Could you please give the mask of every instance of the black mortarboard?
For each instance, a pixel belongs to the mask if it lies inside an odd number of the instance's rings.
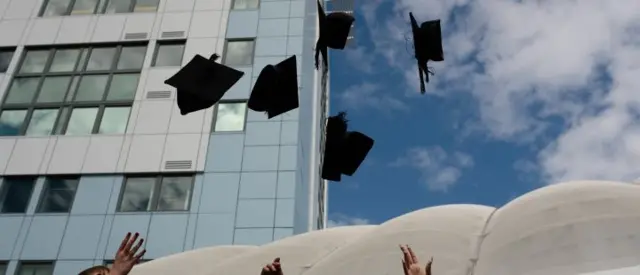
[[[348,127],[346,117],[346,113],[340,112],[339,114],[328,118],[326,129],[324,156],[321,173],[324,180],[340,181],[342,174],[350,176],[354,174],[366,157],[374,144],[374,140],[362,133],[353,131],[347,131]]]
[[[427,63],[429,61],[439,62],[444,60],[443,51],[441,29],[440,20],[435,20],[423,22],[419,27],[412,13],[410,12],[410,16],[413,38],[414,43],[415,57],[417,60],[419,72],[420,80],[421,93],[426,93],[424,75],[426,76],[426,82],[429,82],[429,74],[434,74],[428,70]]]
[[[245,73],[215,62],[220,57],[214,53],[208,60],[200,55],[196,55],[190,62],[174,75],[163,82],[177,89],[177,104],[182,115],[211,107],[219,101],[224,95]]]
[[[322,53],[323,63],[324,67],[328,68],[327,59],[327,48],[337,49],[341,50],[345,48],[351,27],[355,19],[352,15],[344,12],[334,12],[326,15],[321,4],[320,0],[318,0],[317,4],[319,23],[319,32],[320,34],[316,44],[315,61],[316,70],[318,67],[318,62],[319,54]]]
[[[264,67],[260,73],[252,90],[251,96],[248,101],[248,107],[252,110],[259,112],[266,112],[269,119],[290,111],[299,107],[298,87],[297,78],[297,67],[296,56],[294,55],[275,65],[270,64]]]

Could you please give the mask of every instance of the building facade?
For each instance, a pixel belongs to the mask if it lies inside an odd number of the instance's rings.
[[[73,274],[84,268],[111,260],[123,236],[128,232],[139,232],[146,238],[147,260],[201,247],[235,244],[260,245],[292,235],[322,228],[326,222],[326,186],[319,174],[324,126],[328,107],[328,67],[315,71],[313,49],[318,36],[316,0],[0,0],[0,236],[0,274],[22,275]],[[175,90],[162,83],[198,54],[206,57],[218,52],[223,63],[246,73],[214,108],[181,116],[175,103]],[[292,55],[297,55],[300,108],[270,120],[265,115],[247,109],[246,103],[254,82],[264,65],[277,63]]]

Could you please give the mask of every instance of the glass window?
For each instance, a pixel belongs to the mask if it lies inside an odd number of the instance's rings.
[[[49,56],[50,50],[39,50],[37,51],[27,51],[19,72],[22,73],[42,73],[44,70]]]
[[[6,104],[22,104],[31,103],[37,90],[40,79],[39,77],[31,77],[27,78],[18,78],[14,79],[5,101]]]
[[[45,78],[43,85],[37,98],[37,102],[44,103],[63,102],[71,81],[71,77],[61,76],[63,77],[49,77]]]
[[[0,263],[0,275],[8,275],[6,274],[7,268],[7,263]]]
[[[13,136],[20,135],[21,131],[27,112],[27,110],[5,110],[0,113],[0,136]]]
[[[78,179],[58,178],[51,177],[46,179],[42,197],[38,207],[38,213],[65,213],[70,211],[72,206],[78,185]]]
[[[157,210],[162,211],[178,211],[187,210],[189,206],[189,201],[191,197],[191,188],[193,180],[192,177],[163,177],[158,202]]]
[[[91,134],[93,130],[98,111],[98,108],[74,108],[71,113],[66,130],[65,135],[82,135]]]
[[[189,209],[193,184],[193,176],[167,176],[165,177],[133,177],[127,178],[121,198],[119,210],[123,212],[142,211],[185,211]]]
[[[246,66],[251,65],[253,61],[254,41],[252,40],[247,40],[245,41],[227,41],[227,44],[225,52],[224,63],[231,66]]]
[[[219,103],[216,110],[214,131],[218,132],[229,131],[243,131],[244,129],[246,113],[246,103]]]
[[[55,127],[55,129],[53,134],[58,135],[60,135],[64,134],[65,123],[68,119],[71,112],[71,108],[67,107],[65,108],[61,108],[59,115],[58,122]]]
[[[19,269],[18,274],[16,275],[52,275],[53,273],[53,266],[52,264],[44,263],[21,263]]]
[[[74,70],[76,65],[77,60],[80,55],[81,50],[77,49],[67,49],[65,50],[58,50],[55,52],[53,60],[51,65],[50,72],[70,72]]]
[[[257,9],[259,4],[259,0],[234,0],[232,9],[238,10],[239,9]]]
[[[99,101],[103,99],[104,94],[108,80],[108,75],[90,75],[82,77],[78,88],[76,92],[75,101]]]
[[[35,185],[35,178],[28,177],[4,177],[0,192],[0,201],[1,205],[0,213],[25,213],[30,200],[34,185]]]
[[[142,67],[146,53],[147,46],[140,46],[138,47],[123,47],[118,62],[117,69],[121,70],[132,69],[138,69],[142,68]]]
[[[88,71],[104,70],[108,70],[112,67],[116,52],[116,48],[96,48],[92,49],[86,69]]]
[[[133,12],[153,12],[157,11],[159,4],[160,0],[136,0],[135,3],[134,7]]]
[[[8,68],[13,57],[14,51],[15,50],[0,50],[0,73],[2,73],[7,72]]]
[[[71,0],[46,0],[46,5],[44,10],[42,16],[58,16],[67,15],[68,9],[71,2]]]
[[[26,133],[26,135],[31,136],[44,136],[49,135],[53,132],[59,109],[38,109],[33,111]]]
[[[95,13],[99,0],[76,0],[73,7],[71,11],[71,14],[91,14]]]
[[[154,61],[152,65],[157,67],[164,66],[179,66],[181,65],[184,52],[185,44],[167,44],[165,45],[159,44],[157,48],[157,52]]]
[[[107,100],[133,100],[136,92],[139,80],[139,74],[117,74],[112,77],[111,83],[107,97]]]
[[[121,200],[119,211],[126,212],[147,211],[151,209],[152,198],[155,190],[156,178],[133,177],[131,178],[127,178]]]
[[[130,12],[132,4],[133,4],[133,0],[109,0],[105,13],[109,14],[112,13],[125,13]]]
[[[130,107],[107,107],[104,111],[98,133],[103,134],[118,134],[125,133],[128,122],[130,111]]]

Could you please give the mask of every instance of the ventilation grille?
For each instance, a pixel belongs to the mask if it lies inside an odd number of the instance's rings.
[[[146,99],[166,99],[171,97],[171,91],[148,91],[146,95]]]
[[[166,161],[165,164],[165,169],[168,170],[176,170],[191,169],[192,165],[192,161],[190,160],[183,160],[179,161]]]
[[[162,32],[161,37],[162,38],[180,38],[185,36],[185,32],[183,31],[170,31],[166,32]]]
[[[125,35],[125,39],[128,40],[132,40],[147,39],[148,34],[145,32],[141,32],[139,33],[126,33]]]

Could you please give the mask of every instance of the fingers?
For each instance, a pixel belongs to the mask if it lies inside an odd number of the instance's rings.
[[[145,239],[141,238],[136,245],[137,246],[134,246],[131,250],[131,254],[133,255],[137,254],[136,253],[141,247],[144,241],[144,240]]]
[[[431,275],[431,270],[433,261],[433,257],[432,257],[425,267],[426,275]]]
[[[268,264],[263,267],[261,274],[279,274],[281,271],[281,267],[280,258],[278,257],[279,258],[275,258],[271,264]]]
[[[133,236],[127,243],[124,249],[127,252],[131,251],[131,249],[133,245],[139,236],[139,234],[137,231]]]
[[[407,244],[407,248],[411,257],[412,261],[413,264],[417,264],[418,263],[418,259],[417,257],[410,247]]]
[[[131,236],[131,232],[128,232],[125,237],[122,241],[118,250],[120,251],[124,250],[127,244],[128,243]]]
[[[411,266],[409,265],[413,264],[413,259],[410,254],[406,246],[400,245],[400,248],[402,252],[404,257],[404,261],[406,266]]]
[[[402,265],[403,269],[405,275],[409,275],[408,272],[408,267],[405,261],[404,260],[400,260],[402,261]]]
[[[146,252],[146,249],[143,249],[139,254],[135,255],[135,257],[136,261],[140,261],[142,259]]]

